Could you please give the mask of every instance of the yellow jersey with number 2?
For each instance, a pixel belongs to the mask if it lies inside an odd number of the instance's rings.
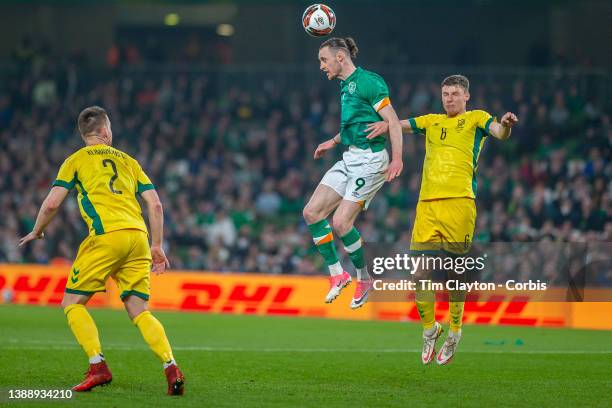
[[[70,190],[76,188],[78,193],[77,198],[80,211],[82,216],[89,228],[89,235],[93,236],[124,229],[136,229],[148,233],[136,195],[155,188],[136,160],[123,152],[110,146],[100,144],[85,147],[72,154],[63,163],[52,186],[60,186]]]

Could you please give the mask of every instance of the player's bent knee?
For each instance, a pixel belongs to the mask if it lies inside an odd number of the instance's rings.
[[[310,206],[306,206],[303,210],[303,217],[308,224],[312,224],[317,222],[318,221],[323,218],[319,211],[313,210]]]
[[[132,320],[143,312],[148,310],[148,304],[145,300],[133,295],[128,295],[124,300],[124,305],[130,319]]]
[[[68,300],[64,297],[61,302],[61,307],[64,309],[69,306],[76,303],[73,302]]]
[[[136,308],[128,309],[126,308],[130,320],[133,320],[138,316],[144,312],[148,310],[145,306],[144,308]]]
[[[347,234],[351,229],[353,225],[351,221],[351,220],[341,216],[337,216],[335,215],[332,220],[333,229],[334,229],[339,236],[343,236]]]
[[[80,304],[85,305],[89,299],[90,296],[79,295],[77,294],[64,293],[64,295],[61,302],[61,307],[65,309],[67,307],[74,304]]]

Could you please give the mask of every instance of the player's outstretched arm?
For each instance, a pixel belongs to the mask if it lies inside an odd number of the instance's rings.
[[[333,138],[324,142],[320,144],[319,144],[314,153],[314,159],[317,159],[321,157],[329,150],[335,147],[336,145],[341,143],[340,134],[336,134]]]
[[[151,252],[153,264],[152,271],[158,274],[163,273],[165,269],[171,267],[162,247],[163,241],[163,207],[157,193],[154,189],[144,191],[141,195],[147,205],[149,222],[151,233],[152,242],[151,245]]]
[[[378,111],[379,115],[384,119],[388,126],[392,152],[392,156],[391,161],[387,170],[387,175],[386,180],[390,181],[399,176],[403,168],[402,151],[403,142],[402,137],[402,127],[395,111],[391,104],[389,104]]]
[[[518,118],[513,112],[508,112],[502,116],[500,123],[494,122],[491,123],[489,129],[491,135],[498,139],[502,140],[509,139],[511,132],[511,128],[518,122]]]
[[[57,186],[53,186],[44,201],[38,213],[34,227],[30,233],[20,239],[19,246],[22,246],[33,240],[44,238],[44,232],[49,223],[51,222],[69,192],[69,190],[63,187]]]
[[[375,122],[370,124],[366,127],[365,132],[369,132],[367,136],[366,135],[367,139],[372,139],[378,136],[386,134],[388,131],[388,123],[384,121]],[[408,120],[400,120],[400,124],[402,128],[402,130],[407,132],[412,133],[412,128]]]

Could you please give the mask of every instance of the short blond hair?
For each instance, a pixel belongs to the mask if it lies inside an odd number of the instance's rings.
[[[79,114],[77,122],[78,129],[82,137],[95,133],[103,126],[107,125],[108,116],[107,112],[103,108],[94,105],[86,108]]]
[[[452,75],[444,79],[441,86],[443,87],[446,86],[459,86],[464,88],[466,92],[469,92],[469,82],[468,78],[462,75],[456,74],[457,75]]]

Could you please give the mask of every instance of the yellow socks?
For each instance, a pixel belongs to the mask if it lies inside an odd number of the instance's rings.
[[[82,347],[90,359],[95,358],[101,355],[101,346],[97,328],[91,316],[84,305],[78,304],[73,304],[63,309],[69,325],[77,341]],[[166,362],[174,360],[171,348],[162,325],[148,310],[135,317],[133,322],[139,329],[145,341],[162,362]]]
[[[82,347],[90,359],[101,354],[101,346],[97,328],[91,316],[88,312],[84,305],[78,304],[73,304],[66,307],[64,311],[71,329],[78,342]]]
[[[164,363],[174,359],[171,348],[162,325],[149,311],[144,311],[133,319],[133,323],[138,327],[144,339],[151,349],[158,357]]]
[[[434,311],[435,303],[433,302],[429,302],[417,301],[416,303],[419,314],[420,315],[423,327],[425,330],[430,329],[434,326],[435,322],[435,315]]]
[[[462,319],[464,308],[464,302],[457,302],[449,301],[450,323],[450,329],[456,333],[460,332],[462,324]]]
[[[434,310],[435,306],[435,302],[417,301],[416,303],[418,311],[422,321],[423,328],[426,330],[431,329],[435,323],[435,314]],[[460,332],[462,325],[462,319],[464,308],[464,302],[449,302],[450,324],[450,329],[456,333]]]
[[[417,290],[416,295],[416,304],[422,323],[424,329],[427,330],[435,326],[435,297],[433,291],[423,290]],[[465,293],[461,291],[449,291],[449,298],[450,330],[455,333],[460,333],[462,325],[462,321],[464,308]]]
[[[435,299],[434,292],[430,290],[416,290],[416,304],[422,323],[424,329],[427,330],[432,328],[435,324]]]

